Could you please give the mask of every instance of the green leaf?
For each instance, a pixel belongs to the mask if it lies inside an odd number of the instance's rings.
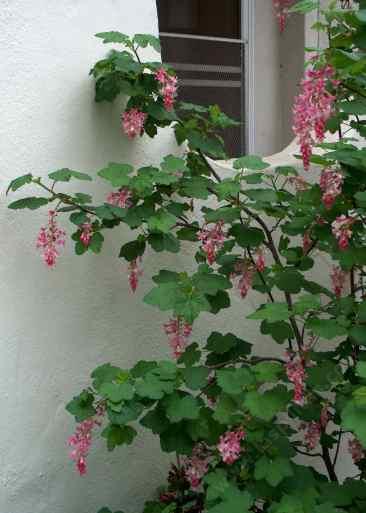
[[[280,377],[283,373],[283,367],[280,363],[274,362],[261,362],[256,364],[252,369],[258,382],[269,383],[274,383],[278,382]]]
[[[286,340],[293,337],[293,331],[290,325],[284,321],[274,322],[269,322],[265,320],[261,324],[261,333],[269,335],[278,343],[282,344]]]
[[[323,319],[313,318],[308,320],[305,326],[315,334],[325,339],[330,340],[336,337],[346,335],[347,331],[344,327],[338,324],[336,319]]]
[[[173,253],[178,253],[180,249],[180,243],[178,239],[171,233],[153,233],[148,236],[148,241],[151,247],[157,252],[167,251]]]
[[[189,179],[185,179],[181,181],[182,185],[182,194],[189,197],[199,199],[207,199],[209,195],[208,189],[213,183],[205,177],[201,176],[199,177],[193,177]]]
[[[103,32],[95,34],[95,38],[96,37],[103,39],[103,43],[105,44],[110,43],[116,43],[125,44],[130,41],[130,38],[126,35],[120,32],[116,31],[110,31],[106,32]]]
[[[87,419],[94,416],[97,413],[93,405],[94,401],[94,397],[91,393],[86,390],[84,390],[81,394],[75,397],[66,405],[66,409],[70,414],[74,416],[77,422],[82,422]]]
[[[109,363],[100,366],[93,371],[91,375],[93,379],[93,386],[98,390],[103,383],[110,383],[114,381],[118,378],[121,383],[123,380],[128,378],[128,374],[119,367],[113,366]]]
[[[165,233],[169,233],[171,229],[176,223],[177,220],[175,216],[171,214],[166,210],[161,208],[152,216],[148,220],[148,226],[150,231],[156,231]]]
[[[190,147],[193,149],[199,150],[203,153],[213,157],[214,158],[225,158],[226,156],[223,146],[220,141],[216,138],[209,138],[197,131],[192,130],[187,132],[187,136],[189,143]]]
[[[356,400],[354,399],[349,401],[348,401],[341,414],[342,420],[342,425],[345,430],[349,430],[353,432],[360,441],[366,449],[366,406],[361,407],[357,406]]]
[[[211,295],[215,295],[218,291],[232,288],[232,284],[229,279],[224,276],[218,274],[208,273],[198,273],[193,276],[193,285],[201,292],[205,294]]]
[[[81,212],[73,212],[70,216],[70,222],[78,226],[80,226],[88,221],[88,217],[85,212],[79,211]]]
[[[228,481],[226,472],[222,469],[219,468],[214,471],[207,474],[204,478],[205,483],[208,485],[207,492],[207,499],[210,501],[221,498],[228,489],[229,489],[230,485],[229,481]]]
[[[107,440],[107,446],[109,451],[111,451],[116,447],[122,445],[131,445],[134,439],[138,435],[135,429],[129,426],[120,426],[111,424],[105,428],[102,433],[101,436]]]
[[[349,114],[360,115],[365,115],[366,113],[366,102],[361,100],[353,100],[351,101],[346,101],[339,104],[343,112],[345,112]]]
[[[180,172],[184,172],[188,171],[188,170],[185,159],[179,158],[173,155],[169,155],[165,157],[161,165],[162,170],[169,173]]]
[[[164,452],[171,453],[173,452],[179,454],[191,455],[194,444],[193,440],[189,437],[185,431],[185,425],[181,423],[177,423],[172,425],[167,429],[160,435],[160,441],[161,447]]]
[[[349,334],[349,335],[357,345],[366,345],[366,328],[363,324],[359,326],[355,326],[350,329]]]
[[[16,201],[9,204],[8,208],[15,210],[19,209],[23,209],[27,208],[31,210],[35,210],[47,204],[48,204],[49,200],[47,198],[41,197],[29,197],[21,199],[20,199]]]
[[[218,504],[208,510],[208,513],[250,513],[251,508],[253,501],[251,497],[248,492],[243,492],[238,489],[232,485],[224,492],[222,497],[222,501]]]
[[[254,476],[257,481],[263,479],[267,481],[271,486],[276,487],[287,477],[291,477],[293,473],[291,462],[287,458],[278,457],[271,459],[265,456],[264,456],[256,462],[255,467],[255,471]]]
[[[238,245],[244,248],[250,247],[257,247],[263,243],[265,239],[264,233],[260,229],[256,228],[249,228],[244,226],[240,224],[237,224],[232,227],[229,234],[234,236]]]
[[[51,180],[58,182],[69,182],[71,178],[84,181],[92,181],[92,180],[91,176],[85,173],[80,172],[71,170],[66,168],[65,168],[49,173],[48,175]]]
[[[131,400],[134,395],[134,390],[132,386],[128,383],[119,384],[111,383],[103,383],[100,388],[100,394],[114,403],[119,403],[125,400]]]
[[[358,362],[356,370],[358,376],[364,379],[366,379],[366,362],[364,361],[360,361],[362,362]]]
[[[291,397],[291,393],[284,386],[280,385],[269,391],[265,392],[262,394],[257,391],[252,391],[247,393],[244,401],[244,405],[250,412],[254,416],[268,422],[272,420],[279,412],[288,410],[286,409]]]
[[[99,171],[98,175],[104,179],[110,182],[113,187],[123,187],[129,185],[130,179],[128,175],[133,172],[133,168],[131,165],[127,164],[109,163],[108,166]]]
[[[289,8],[289,12],[297,12],[302,14],[306,14],[318,8],[319,4],[319,0],[301,0],[296,3],[296,4]]]
[[[249,368],[242,367],[244,368],[232,369],[225,369],[217,371],[217,382],[220,387],[226,394],[231,395],[238,395],[242,393],[247,387],[253,385],[255,382],[255,378],[253,374]]]
[[[90,250],[96,254],[100,253],[103,243],[104,239],[103,235],[99,232],[94,232],[91,239],[89,246]]]
[[[235,348],[240,346],[241,349],[245,348],[245,354],[249,354],[251,351],[251,345],[243,340],[230,333],[223,335],[217,332],[213,332],[209,337],[205,349],[220,355],[224,354]]]
[[[272,190],[268,189],[253,189],[249,190],[245,190],[245,193],[252,201],[257,202],[272,203],[274,204],[278,202],[278,196],[276,192]]]
[[[200,407],[197,399],[189,395],[181,396],[176,393],[168,397],[166,410],[166,414],[170,421],[174,423],[180,422],[185,419],[197,419],[199,416]]]
[[[10,190],[14,192],[25,185],[31,183],[33,178],[32,174],[25,174],[25,175],[18,177],[11,181],[6,191],[7,195]]]
[[[245,156],[240,158],[234,161],[233,165],[234,169],[243,169],[256,170],[260,171],[270,167],[270,164],[266,163],[261,157],[254,155],[247,155]]]
[[[301,291],[303,283],[303,277],[301,273],[295,270],[291,269],[286,269],[276,274],[275,281],[276,284],[279,289],[285,292],[294,293],[298,293]]]
[[[188,367],[182,370],[184,380],[188,388],[192,390],[198,390],[202,388],[207,384],[207,380],[209,375],[211,371],[207,367],[199,366],[197,367]]]
[[[146,245],[145,241],[141,240],[136,240],[127,243],[122,246],[120,251],[119,256],[123,258],[129,262],[131,262],[135,260],[143,255],[145,251]]]
[[[295,313],[299,315],[303,315],[307,312],[311,310],[317,310],[321,307],[321,303],[320,296],[314,294],[312,295],[308,294],[310,295],[304,295],[299,298],[299,300],[294,303],[293,308]]]
[[[150,46],[157,52],[160,53],[161,49],[160,42],[158,38],[152,35],[148,34],[136,34],[133,39],[134,43],[143,48],[147,48],[145,47]]]
[[[289,319],[290,315],[287,304],[285,303],[268,303],[260,308],[255,312],[246,318],[251,319],[257,320],[258,319],[267,320],[273,322],[285,320]]]

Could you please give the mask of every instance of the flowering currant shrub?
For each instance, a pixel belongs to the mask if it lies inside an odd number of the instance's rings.
[[[170,361],[139,361],[131,370],[107,363],[92,371],[91,384],[66,406],[77,422],[75,433],[69,438],[70,456],[80,474],[85,475],[94,437],[103,436],[109,450],[134,442],[137,423],[159,436],[162,451],[176,455],[165,485],[145,507],[145,513],[175,512],[244,513],[365,513],[366,507],[366,304],[364,276],[366,263],[366,120],[366,1],[338,6],[333,2],[320,16],[315,28],[328,34],[329,47],[312,53],[294,108],[294,128],[299,144],[303,173],[291,167],[272,168],[258,156],[248,155],[234,160],[234,175],[218,176],[208,159],[226,157],[221,132],[234,124],[217,106],[207,107],[176,103],[178,81],[173,71],[158,63],[142,62],[139,49],[150,45],[158,50],[158,40],[145,34],[130,38],[116,31],[97,35],[105,42],[122,46],[93,67],[97,101],[113,101],[120,93],[130,97],[121,119],[121,129],[131,140],[145,134],[153,138],[159,127],[171,126],[184,150],[184,157],[164,156],[160,165],[135,169],[127,163],[110,163],[96,174],[111,187],[103,204],[96,204],[89,194],[64,192],[62,184],[71,180],[92,181],[91,175],[65,168],[50,173],[47,180],[27,174],[12,181],[8,189],[14,192],[28,185],[39,186],[40,195],[18,199],[8,206],[13,209],[48,207],[48,218],[35,243],[48,267],[52,268],[61,256],[66,237],[64,215],[69,217],[76,255],[102,252],[105,232],[123,224],[132,229],[132,240],[122,241],[119,256],[125,264],[132,293],[137,290],[147,253],[178,253],[184,245],[195,249],[193,274],[180,269],[160,269],[143,301],[167,314],[160,333],[173,354]],[[245,301],[253,290],[262,295],[262,303],[242,323],[242,333],[207,332],[207,340],[196,340],[195,328],[202,313],[224,316],[234,293]],[[268,356],[257,357],[253,341],[244,339],[247,324],[257,322],[260,335],[268,344]],[[331,261],[330,276],[313,281],[320,256]],[[294,7],[303,12],[318,7],[316,2],[305,1]],[[342,469],[339,462],[348,458],[350,463]],[[327,142],[326,133],[332,133],[335,142]],[[313,163],[322,169],[320,173],[308,167]]]

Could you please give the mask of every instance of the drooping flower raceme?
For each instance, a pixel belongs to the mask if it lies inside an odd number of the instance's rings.
[[[334,112],[334,104],[336,97],[328,91],[329,84],[335,86],[339,83],[335,79],[335,71],[333,67],[328,64],[317,69],[310,69],[306,71],[305,77],[301,82],[301,93],[296,97],[293,110],[294,118],[293,130],[299,141],[304,167],[307,171],[310,165],[310,158],[312,154],[314,145],[323,141],[325,136],[326,124]]]
[[[306,385],[306,381],[307,375],[305,369],[305,363],[303,357],[298,354],[294,353],[287,352],[286,357],[287,361],[285,365],[286,374],[290,382],[294,384],[294,395],[293,400],[296,404],[300,405],[304,405],[304,397]]]
[[[131,290],[134,293],[137,289],[140,277],[143,275],[143,270],[140,268],[141,258],[137,259],[135,259],[129,263],[128,268],[128,277]]]
[[[36,248],[41,250],[44,263],[50,268],[55,266],[59,253],[59,248],[65,245],[66,232],[57,225],[57,212],[53,210],[49,210],[48,215],[48,222],[47,226],[41,228],[37,238]]]
[[[175,101],[177,94],[177,85],[178,81],[176,75],[170,75],[164,68],[160,68],[155,75],[156,80],[160,83],[160,93],[162,94],[166,110],[170,111],[173,109]]]
[[[93,233],[93,228],[91,223],[89,222],[88,222],[81,225],[81,229],[80,240],[85,247],[89,247]]]
[[[124,112],[121,117],[122,121],[122,128],[128,138],[133,139],[138,136],[142,135],[145,121],[147,116],[146,113],[142,112],[135,108],[129,110]]]
[[[118,192],[111,192],[107,197],[107,203],[122,208],[130,208],[132,205],[132,200],[131,202],[132,195],[131,191],[126,187],[122,187]]]
[[[220,454],[224,463],[231,465],[239,459],[241,451],[241,446],[240,442],[245,438],[245,431],[241,429],[237,431],[229,431],[220,437],[218,448]]]
[[[304,441],[306,446],[310,451],[316,448],[320,441],[322,429],[320,422],[312,421],[307,423],[303,423],[301,427],[305,432],[304,435]]]
[[[191,457],[185,459],[184,464],[184,468],[186,477],[192,489],[195,489],[199,487],[202,481],[202,479],[206,474],[208,470],[209,466],[209,458],[207,454],[206,455],[204,449],[199,443],[193,450]]]
[[[328,168],[323,170],[321,175],[319,184],[322,191],[322,200],[324,205],[328,210],[332,207],[336,199],[342,192],[342,187],[344,179],[342,172],[329,168]]]
[[[343,290],[345,286],[347,277],[347,273],[340,268],[341,267],[333,266],[332,269],[331,275],[330,275],[332,283],[333,290],[335,294],[338,298],[341,297]]]
[[[281,33],[285,30],[287,20],[289,16],[289,9],[295,2],[295,0],[273,0],[273,4]]]
[[[358,463],[365,458],[365,451],[361,443],[355,438],[352,439],[348,441],[348,451],[351,455],[354,463],[356,464]]]
[[[87,471],[87,464],[86,460],[90,450],[92,443],[93,431],[95,427],[99,427],[101,424],[101,420],[97,416],[86,420],[85,420],[77,425],[75,432],[68,440],[68,444],[72,449],[70,453],[70,457],[75,463],[77,470],[81,476],[85,475]],[[103,415],[101,412],[99,416]]]
[[[264,272],[266,267],[265,254],[263,249],[261,248],[260,248],[256,251],[255,256],[255,262],[257,271],[262,273]]]
[[[252,286],[253,281],[256,270],[253,264],[249,261],[243,260],[245,261],[240,261],[235,264],[234,272],[232,273],[231,278],[233,281],[235,287],[239,292],[242,299],[246,297]]]
[[[226,237],[226,235],[223,229],[224,223],[223,221],[219,221],[211,228],[205,227],[200,231],[198,233],[198,238],[202,243],[202,249],[206,255],[208,263],[211,265],[215,262],[217,254],[224,244]]]
[[[332,232],[338,242],[338,246],[341,251],[346,250],[349,246],[349,241],[352,236],[352,226],[356,220],[355,216],[350,215],[346,216],[347,215],[340,215],[332,224]]]
[[[192,326],[179,317],[171,319],[166,323],[164,325],[164,331],[168,336],[169,340],[169,344],[173,351],[173,356],[177,359],[182,355],[188,343],[188,340],[191,334],[192,330]]]

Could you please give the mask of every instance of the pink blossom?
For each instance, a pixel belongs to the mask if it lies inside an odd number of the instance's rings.
[[[262,273],[264,272],[266,267],[265,256],[264,250],[261,248],[260,248],[256,251],[255,258],[255,262],[257,271]]]
[[[126,187],[122,187],[118,192],[111,192],[107,197],[107,203],[111,204],[111,205],[120,207],[121,208],[130,208],[132,205],[132,200],[131,202],[132,195],[131,191]]]
[[[352,226],[356,220],[354,216],[350,216],[340,215],[332,224],[332,232],[338,242],[338,246],[341,251],[346,250],[349,245],[349,241],[352,236]]]
[[[363,447],[361,443],[355,438],[354,439],[348,441],[348,451],[351,455],[354,463],[356,464],[358,463],[365,458],[365,452]]]
[[[131,290],[134,293],[137,289],[140,277],[143,275],[143,271],[139,266],[140,263],[142,259],[141,258],[133,260],[129,263],[128,268],[128,273],[129,271],[128,277]]]
[[[310,230],[308,230],[304,233],[303,238],[303,251],[304,255],[306,255],[312,247],[313,242],[310,235]]]
[[[173,351],[174,358],[178,359],[183,353],[188,343],[188,340],[191,334],[192,330],[192,326],[183,320],[179,317],[169,320],[169,322],[164,324],[164,331],[168,336],[169,340],[169,344]]]
[[[155,75],[156,80],[161,84],[160,92],[163,96],[164,104],[166,110],[170,111],[174,108],[175,99],[177,95],[177,77],[173,75],[168,74],[164,68],[160,68]]]
[[[322,409],[321,411],[320,418],[320,424],[322,429],[325,430],[328,424],[330,417],[328,407],[326,404]]]
[[[287,361],[285,365],[286,374],[290,382],[294,384],[294,394],[293,401],[300,406],[304,406],[304,396],[306,385],[306,381],[307,375],[305,369],[305,362],[303,357],[298,354],[287,352],[286,357]]]
[[[85,247],[88,247],[90,243],[93,233],[93,228],[91,223],[89,222],[88,222],[81,225],[81,229],[80,240]]]
[[[301,93],[296,97],[293,110],[294,116],[294,131],[299,141],[305,170],[309,169],[313,146],[317,143],[324,141],[326,123],[334,113],[334,104],[336,96],[331,94],[327,89],[330,83],[334,86],[338,84],[334,78],[335,74],[334,67],[328,65],[315,69],[306,70],[305,77],[301,82]]]
[[[336,199],[342,192],[342,187],[344,179],[343,175],[341,172],[328,168],[323,170],[320,179],[320,184],[319,184],[323,194],[322,199],[324,206],[329,210],[333,205]]]
[[[125,133],[128,137],[128,138],[133,139],[137,136],[142,135],[145,121],[147,116],[144,112],[142,112],[135,108],[133,108],[128,111],[125,111],[122,115],[122,128]]]
[[[177,498],[177,492],[173,491],[166,491],[161,493],[160,492],[159,499],[160,502],[168,504],[175,501]]]
[[[198,233],[198,240],[202,241],[202,249],[206,255],[208,263],[211,265],[215,262],[217,254],[224,244],[226,236],[225,232],[223,231],[224,221],[220,221],[215,224],[213,228],[209,228],[205,227],[200,231]]]
[[[86,459],[92,444],[92,437],[94,428],[101,425],[101,421],[97,417],[93,417],[82,422],[77,425],[75,432],[68,440],[68,445],[73,448],[70,454],[70,458],[75,462],[77,470],[81,476],[85,475],[87,471],[87,466]]]
[[[57,212],[53,210],[49,210],[48,215],[48,223],[46,227],[41,227],[37,240],[36,247],[42,251],[42,257],[45,264],[50,268],[55,266],[59,253],[58,248],[64,246],[66,234],[64,230],[58,227],[57,222]]]
[[[341,297],[346,281],[347,277],[347,273],[344,271],[339,267],[333,266],[332,271],[330,276],[331,278],[334,293],[338,298]]]
[[[281,33],[284,31],[288,17],[289,17],[289,9],[295,2],[295,0],[273,0],[273,4]]]
[[[190,458],[186,458],[184,464],[185,475],[187,479],[190,484],[192,489],[195,489],[199,487],[202,481],[202,479],[206,474],[208,470],[209,464],[209,458],[201,444],[198,444],[193,450],[192,456]]]
[[[301,424],[301,429],[305,430],[304,438],[305,444],[309,451],[314,450],[320,442],[321,434],[322,430],[320,422],[313,421]]]
[[[241,447],[240,443],[245,437],[245,431],[241,429],[237,431],[229,431],[220,437],[219,443],[217,447],[224,463],[230,465],[239,459],[241,451]]]
[[[244,299],[247,295],[251,288],[256,270],[252,263],[247,261],[238,261],[235,266],[234,273],[232,273],[231,278],[233,280],[235,288],[239,290],[241,298]]]

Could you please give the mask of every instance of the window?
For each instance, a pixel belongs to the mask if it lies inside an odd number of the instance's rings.
[[[242,31],[242,23],[241,0],[157,0],[160,34],[162,46],[162,60],[176,69],[179,77],[179,100],[205,105],[218,104],[223,111],[234,119],[240,122],[240,126],[229,129],[225,135],[227,150],[230,156],[238,156],[245,153],[245,83],[244,76],[245,48]]]

